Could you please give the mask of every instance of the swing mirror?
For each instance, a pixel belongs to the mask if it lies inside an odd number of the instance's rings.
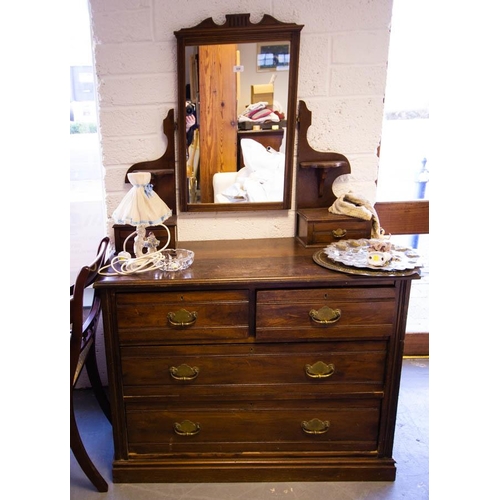
[[[180,211],[198,212],[209,211],[234,211],[279,210],[291,208],[294,139],[296,124],[296,111],[300,32],[303,26],[292,23],[283,23],[266,14],[257,24],[250,21],[250,14],[227,15],[224,24],[218,25],[210,18],[193,27],[176,31],[178,68],[178,161],[179,203]]]

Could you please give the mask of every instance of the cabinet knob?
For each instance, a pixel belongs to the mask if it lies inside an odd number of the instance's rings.
[[[309,421],[303,421],[301,425],[304,432],[308,434],[313,434],[317,435],[320,434],[324,434],[329,431],[330,423],[328,420],[324,421],[315,418]]]
[[[177,367],[172,366],[169,370],[172,378],[176,380],[188,381],[193,380],[198,376],[199,372],[199,368],[195,366],[193,367],[186,364],[182,364]]]
[[[195,423],[189,420],[185,420],[181,422],[174,422],[174,432],[181,436],[192,436],[197,434],[200,432],[201,428],[199,423]]]
[[[305,365],[305,370],[308,377],[313,378],[328,378],[334,374],[335,368],[333,364],[328,364],[328,365],[321,361],[318,361],[312,365],[308,364]]]
[[[166,315],[171,326],[178,327],[185,327],[193,325],[196,321],[197,317],[197,312],[189,312],[185,309],[181,309],[176,312],[170,312]]]
[[[340,228],[332,230],[332,236],[335,238],[342,238],[347,235],[347,230],[345,229]]]
[[[340,319],[341,315],[341,309],[332,309],[328,306],[324,306],[318,310],[313,310],[315,309],[310,310],[309,315],[313,321],[319,324],[327,325],[336,323]]]

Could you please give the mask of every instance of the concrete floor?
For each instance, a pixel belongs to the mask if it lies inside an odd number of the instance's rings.
[[[425,358],[404,359],[393,456],[397,463],[396,482],[332,482],[256,483],[142,484],[113,484],[111,480],[111,467],[113,451],[111,426],[102,414],[90,391],[86,389],[78,390],[75,399],[77,418],[83,440],[92,459],[109,485],[108,493],[98,493],[88,480],[71,453],[70,472],[70,499],[75,500],[89,500],[101,498],[117,500],[267,500],[273,499],[308,500],[315,498],[326,500],[429,500],[429,360]]]

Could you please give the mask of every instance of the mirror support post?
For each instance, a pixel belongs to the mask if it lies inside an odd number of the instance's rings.
[[[331,206],[335,199],[331,186],[338,176],[351,173],[351,167],[348,159],[342,154],[334,152],[318,152],[311,147],[307,139],[307,131],[312,122],[312,114],[302,99],[299,103],[298,120],[298,137],[296,205],[297,209],[327,207]],[[316,182],[313,181],[316,176]]]

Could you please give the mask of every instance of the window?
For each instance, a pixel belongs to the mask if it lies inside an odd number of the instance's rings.
[[[430,38],[426,36],[429,24],[428,0],[394,0],[391,27],[391,33],[387,79],[377,192],[377,201],[392,201],[429,199],[429,173],[431,166],[429,155],[429,102]]]
[[[430,126],[429,117],[429,102],[430,38],[425,34],[429,32],[429,0],[394,0],[391,27],[391,33],[383,125],[377,186],[377,202],[384,202],[418,200],[429,200],[430,182],[431,159],[429,155]],[[391,237],[392,242],[405,246],[417,248],[423,260],[424,265],[421,271],[421,280],[413,282],[406,331],[422,333],[429,331],[428,301],[429,289],[429,235],[400,235]]]
[[[70,190],[70,284],[74,280],[80,268],[93,260],[99,242],[106,233],[106,222],[103,180],[103,172],[97,130],[97,115],[95,97],[94,74],[88,5],[87,0],[73,0],[70,19],[72,36],[69,40],[70,46]]]

